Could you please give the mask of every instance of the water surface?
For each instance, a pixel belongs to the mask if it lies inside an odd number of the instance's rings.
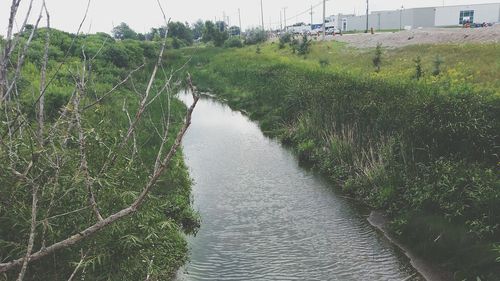
[[[193,192],[195,209],[202,215],[202,224],[197,236],[189,238],[191,261],[180,274],[178,280],[388,280],[416,280],[417,274],[406,258],[367,222],[367,214],[332,189],[331,185],[320,176],[299,166],[294,155],[275,141],[264,136],[257,125],[246,117],[225,105],[210,99],[201,99],[195,111],[192,125],[184,141],[184,152],[191,175],[195,181]],[[189,95],[180,95],[184,101],[189,102]]]

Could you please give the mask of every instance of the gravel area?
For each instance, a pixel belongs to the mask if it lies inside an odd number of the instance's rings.
[[[394,32],[384,32],[372,34],[346,34],[342,36],[329,36],[328,39],[348,43],[352,46],[358,48],[373,48],[380,42],[384,47],[395,48],[419,44],[472,43],[500,43],[500,24],[491,27],[479,28],[432,28],[418,29],[406,31]]]

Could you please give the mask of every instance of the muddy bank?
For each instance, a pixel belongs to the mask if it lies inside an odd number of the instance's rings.
[[[453,280],[452,274],[441,269],[427,261],[415,255],[407,246],[400,243],[387,229],[388,220],[381,212],[377,211],[372,211],[368,219],[370,224],[375,227],[383,233],[388,240],[401,249],[402,252],[409,258],[412,265],[426,280],[431,281],[448,281]]]

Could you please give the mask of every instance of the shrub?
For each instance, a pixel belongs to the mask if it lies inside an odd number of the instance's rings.
[[[300,43],[298,39],[293,38],[291,42],[290,41],[290,46],[292,50],[292,53],[296,53],[298,48],[299,48]]]
[[[419,55],[415,60],[414,58],[415,68],[415,73],[414,77],[416,80],[420,80],[423,77],[424,73],[422,65],[421,57]]]
[[[224,47],[229,48],[239,48],[243,47],[243,44],[240,38],[235,36],[232,37],[225,41],[224,46]]]
[[[373,58],[373,64],[376,69],[375,71],[378,72],[380,72],[381,68],[382,58],[383,51],[382,53],[382,44],[380,43],[378,43],[376,48],[375,51],[375,55]]]
[[[443,63],[444,62],[440,56],[438,54],[435,59],[433,63],[434,66],[432,74],[435,76],[437,76],[441,74],[441,66]]]
[[[245,38],[244,41],[245,45],[253,45],[266,42],[268,38],[268,35],[266,31],[260,28],[249,29],[245,34]]]
[[[261,54],[261,49],[259,44],[256,49],[256,54]]]
[[[282,34],[279,39],[279,49],[281,49],[285,48],[286,44],[290,43],[292,40],[292,34],[287,32],[287,33]]]
[[[310,52],[311,40],[309,40],[306,34],[304,34],[301,42],[300,43],[298,50],[298,54],[301,55],[305,55],[309,53]]]
[[[319,63],[321,67],[325,67],[329,65],[330,65],[330,61],[326,58],[321,58],[320,60],[319,58]]]

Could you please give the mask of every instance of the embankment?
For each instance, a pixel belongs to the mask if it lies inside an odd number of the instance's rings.
[[[348,69],[326,68],[310,61],[265,53],[252,52],[248,50],[220,50],[207,48],[186,50],[171,55],[172,59],[192,56],[192,71],[199,88],[213,92],[233,107],[248,112],[251,118],[259,121],[264,132],[279,139],[297,151],[301,160],[310,162],[343,190],[374,209],[381,210],[391,218],[390,231],[402,242],[418,254],[454,272],[457,280],[474,279],[479,276],[484,280],[493,280],[499,276],[499,267],[495,260],[500,254],[493,252],[495,242],[500,241],[500,193],[498,171],[498,153],[500,100],[494,90],[476,90],[474,85],[442,79],[437,83],[411,80],[398,80],[383,76],[352,74]]]

